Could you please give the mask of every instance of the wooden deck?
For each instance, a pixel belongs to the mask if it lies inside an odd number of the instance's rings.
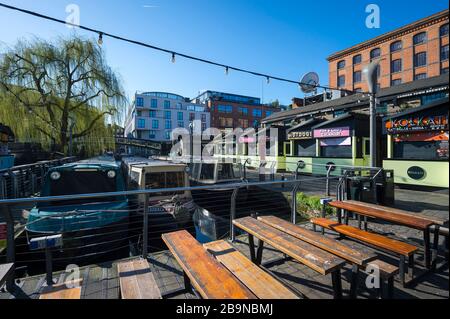
[[[304,295],[308,298],[319,299],[333,299],[331,279],[316,272],[292,260],[281,260],[284,256],[269,246],[264,253],[263,262],[269,270],[285,283]],[[80,278],[82,282],[81,291],[81,299],[120,299],[120,291],[117,264],[123,260],[113,262],[87,266],[80,268]],[[163,251],[149,255],[148,260],[151,269],[163,297],[167,299],[196,299],[195,295],[188,293],[182,293],[176,292],[184,287],[183,275],[180,267],[169,251]],[[448,281],[448,265],[422,278],[418,285],[408,288],[402,288],[396,277],[394,297],[401,299],[422,298],[426,299],[435,298],[449,298]],[[17,289],[12,296],[9,292],[0,291],[0,299],[22,298],[27,299],[39,299],[46,286],[45,275],[23,278],[17,285]],[[347,263],[343,269],[343,287],[344,299],[347,295],[350,287],[350,279],[351,267]],[[246,236],[240,236],[233,245],[245,255],[249,257],[249,250]],[[358,298],[375,298],[375,292],[364,287],[365,277],[361,277]],[[54,275],[55,283],[62,283],[66,281],[67,273],[57,271]],[[395,265],[395,261],[384,255],[383,259]],[[345,242],[349,245],[361,247],[358,243]],[[129,260],[134,258],[123,259]]]

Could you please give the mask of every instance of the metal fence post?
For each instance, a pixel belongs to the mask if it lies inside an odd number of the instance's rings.
[[[231,198],[230,215],[230,233],[231,241],[234,242],[235,240],[236,235],[235,232],[235,228],[233,222],[236,216],[236,200],[239,189],[240,188],[235,188],[233,191]]]
[[[301,183],[295,183],[293,187],[292,194],[291,213],[291,222],[294,224],[296,224],[297,216],[297,197],[296,197],[300,184]]]
[[[149,198],[149,194],[145,194],[144,197],[143,216],[143,245],[142,254],[144,259],[147,258],[148,252],[148,222]]]
[[[13,268],[12,272],[14,273],[15,265],[15,239],[14,222],[10,207],[6,205],[2,205],[1,210],[7,223],[7,253],[6,257],[8,263],[13,263]],[[11,290],[14,284],[14,276],[10,276],[7,281],[6,286],[8,290]]]
[[[333,165],[329,165],[329,166],[327,170],[326,179],[327,177],[326,182],[326,195],[329,196],[330,196],[330,177],[331,171],[333,167]]]

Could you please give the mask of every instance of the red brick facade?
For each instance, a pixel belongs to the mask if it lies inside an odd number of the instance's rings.
[[[441,50],[448,49],[449,39],[448,31],[445,36],[441,36],[441,32],[449,22],[449,11],[446,10],[370,40],[333,54],[328,58],[329,66],[329,83],[330,87],[341,88],[354,91],[362,91],[367,92],[368,88],[363,75],[361,73],[361,80],[354,82],[354,78],[358,79],[358,73],[371,61],[371,51],[378,48],[381,50],[380,75],[378,81],[380,88],[386,88],[396,84],[410,82],[421,76],[432,77],[448,72],[449,64],[448,58],[441,60]],[[414,64],[414,58],[421,60],[417,54],[422,52],[426,52],[426,64],[417,68]],[[422,32],[426,32],[426,41],[421,44],[414,44],[413,40],[414,36]],[[401,60],[401,67],[400,72],[393,72],[393,60]],[[392,51],[391,44],[401,40],[401,49]],[[354,57],[361,54],[361,63],[353,63]],[[345,78],[345,84],[339,86],[338,81],[338,77]],[[338,69],[338,64],[345,64],[346,65]]]

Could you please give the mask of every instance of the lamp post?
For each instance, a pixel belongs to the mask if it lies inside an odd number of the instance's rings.
[[[376,139],[377,135],[376,128],[376,94],[378,89],[377,86],[377,71],[380,61],[381,60],[376,60],[367,65],[363,70],[363,72],[365,75],[369,90],[370,98],[370,167],[377,167],[376,157],[377,159]]]
[[[190,163],[192,166],[193,162],[193,139],[194,125],[193,121],[190,121],[189,125],[190,131]]]

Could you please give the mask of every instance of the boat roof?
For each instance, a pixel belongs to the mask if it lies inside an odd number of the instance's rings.
[[[186,167],[186,164],[182,163],[176,163],[168,160],[152,159],[140,157],[127,157],[122,159],[123,162],[127,165],[140,168],[147,167]]]

